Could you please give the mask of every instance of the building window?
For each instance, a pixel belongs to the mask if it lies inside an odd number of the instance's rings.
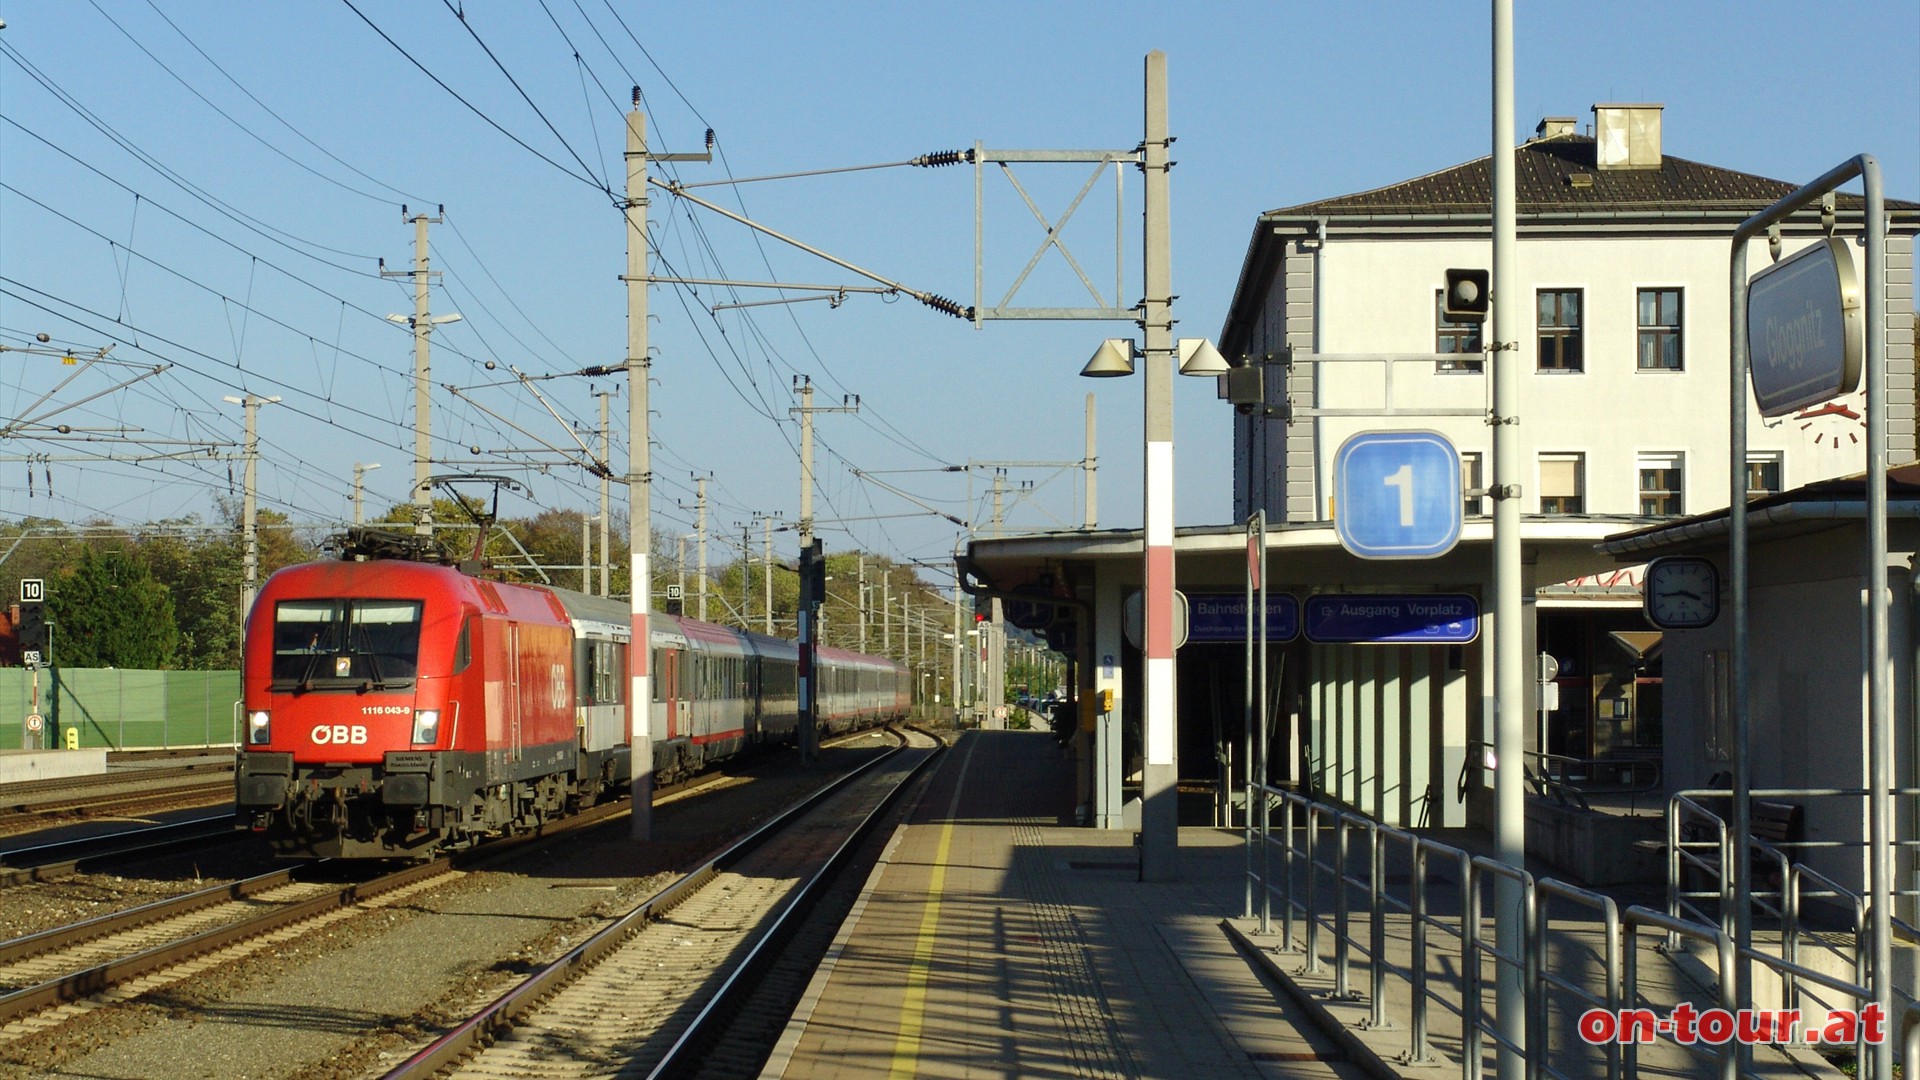
[[[1783,453],[1776,451],[1749,453],[1747,461],[1747,496],[1751,499],[1782,492]]]
[[[1674,516],[1684,513],[1683,490],[1683,464],[1681,454],[1651,454],[1639,456],[1638,463],[1639,514],[1653,516]]]
[[[1474,490],[1484,487],[1482,464],[1482,455],[1477,452],[1461,452],[1460,456],[1461,466],[1461,480],[1463,496],[1463,516],[1470,517],[1485,516],[1484,496],[1472,494]]]
[[[1682,298],[1680,289],[1640,289],[1638,295],[1638,369],[1643,370],[1681,370],[1683,365],[1681,337]]]
[[[1538,340],[1538,371],[1583,371],[1583,353],[1580,309],[1582,294],[1580,290],[1540,290],[1537,294]]]
[[[1483,370],[1482,324],[1452,321],[1445,315],[1443,290],[1435,290],[1436,353],[1447,355],[1462,355],[1462,360],[1441,360],[1437,365],[1437,370],[1479,373]]]
[[[1584,454],[1542,454],[1539,460],[1540,484],[1540,512],[1544,514],[1573,514],[1584,513]]]

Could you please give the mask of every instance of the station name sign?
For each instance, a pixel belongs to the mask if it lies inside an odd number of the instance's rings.
[[[1244,593],[1189,593],[1189,642],[1239,642],[1247,640],[1248,604]],[[1266,599],[1266,621],[1267,641],[1275,644],[1290,641],[1299,634],[1299,604],[1293,595],[1285,593],[1269,593]]]
[[[1328,594],[1309,597],[1305,603],[1304,632],[1309,641],[1320,643],[1433,644],[1464,644],[1476,639],[1478,631],[1478,606],[1475,597],[1462,594]]]
[[[1850,393],[1858,386],[1864,350],[1864,321],[1861,296],[1846,240],[1829,236],[1752,276],[1747,287],[1747,322],[1751,377],[1760,413],[1767,417],[1779,416]]]

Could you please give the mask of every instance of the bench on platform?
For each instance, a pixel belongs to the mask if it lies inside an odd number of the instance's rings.
[[[1749,828],[1751,840],[1763,842],[1791,857],[1787,846],[1802,840],[1804,809],[1800,804],[1772,802],[1756,798],[1750,801]],[[1770,854],[1755,849],[1750,863],[1754,882],[1764,882],[1769,888],[1778,889],[1785,883],[1780,861]],[[1718,877],[1720,856],[1717,848],[1689,847],[1690,859],[1683,863],[1683,872],[1689,867]],[[1698,822],[1682,825],[1682,843],[1714,840],[1714,832]]]

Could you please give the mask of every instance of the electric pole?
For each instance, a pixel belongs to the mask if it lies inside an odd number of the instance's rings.
[[[761,515],[761,521],[763,528],[763,582],[765,611],[763,629],[769,635],[774,634],[773,605],[773,568],[771,535],[774,518],[770,515]]]
[[[381,467],[379,463],[362,464],[356,463],[354,467],[353,492],[352,500],[353,510],[353,522],[357,525],[363,523],[363,501],[364,477],[365,473]]]
[[[839,407],[817,407],[812,404],[813,390],[809,377],[796,375],[794,382],[801,395],[802,405],[789,411],[800,415],[802,433],[801,446],[801,506],[799,527],[803,565],[801,599],[797,613],[800,733],[803,760],[810,763],[814,760],[817,746],[816,687],[812,676],[817,645],[819,606],[825,601],[823,556],[817,548],[813,533],[812,494],[813,490],[812,417],[815,412],[858,412],[858,397],[848,396]]]
[[[242,397],[224,396],[223,401],[243,406],[245,417],[243,516],[243,583],[241,610],[243,622],[252,608],[257,588],[259,565],[256,470],[258,460],[257,413],[259,405],[280,402],[280,396],[262,397],[250,393]]]
[[[696,606],[697,618],[702,621],[707,621],[708,570],[707,551],[707,483],[711,473],[705,476],[697,475],[692,477],[696,485],[696,502],[693,508],[696,512],[697,586],[698,597]],[[681,503],[681,509],[690,509]],[[682,579],[684,596],[684,570]]]
[[[591,591],[592,542],[589,515],[581,514],[580,592],[588,595]]]
[[[649,618],[651,601],[650,532],[649,337],[649,317],[648,160],[711,162],[711,132],[705,154],[648,154],[639,87],[632,88],[624,157],[627,168],[626,200],[623,209],[627,243],[626,271],[628,327],[628,353],[624,365],[628,386],[629,465],[627,479],[630,500],[629,531],[631,644],[629,650],[629,694],[627,707],[632,763],[632,805],[630,837],[640,841],[651,840],[653,771],[650,710],[651,690]]]
[[[407,208],[402,206],[403,219],[415,226],[415,247],[414,268],[409,271],[387,271],[382,260],[379,273],[384,277],[409,277],[413,279],[415,302],[414,316],[387,315],[389,321],[408,323],[414,333],[415,428],[414,481],[411,500],[414,507],[414,530],[417,535],[431,536],[432,530],[430,471],[431,464],[430,411],[430,333],[435,325],[460,321],[461,315],[449,314],[436,317],[430,314],[430,280],[440,274],[429,269],[428,225],[443,222],[443,216],[407,215]]]
[[[1097,475],[1097,465],[1095,431],[1096,410],[1094,393],[1087,393],[1085,404],[1085,455],[1083,461],[1085,496],[1084,529],[1092,531],[1097,527],[1097,501],[1096,497]]]
[[[610,467],[601,472],[599,488],[599,522],[601,559],[599,596],[610,597],[610,493],[611,471]],[[609,464],[610,450],[609,403],[610,391],[602,391],[596,394],[599,400],[600,461]]]
[[[844,396],[841,406],[816,406],[812,405],[813,389],[809,376],[794,376],[794,386],[801,395],[801,406],[789,408],[790,413],[799,415],[801,424],[801,506],[799,527],[801,547],[805,547],[812,541],[814,520],[812,509],[813,489],[813,413],[856,413],[860,410],[858,395]]]
[[[742,540],[739,567],[741,582],[740,626],[744,630],[751,629],[750,609],[750,577],[749,570],[751,563],[750,534],[750,522],[739,522],[734,525],[741,530]]]

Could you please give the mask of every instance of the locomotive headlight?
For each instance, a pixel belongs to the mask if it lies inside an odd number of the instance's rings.
[[[436,742],[439,717],[439,710],[415,710],[412,740],[414,744],[430,744]]]
[[[248,712],[248,733],[250,745],[263,745],[270,742],[270,713],[264,710]]]

